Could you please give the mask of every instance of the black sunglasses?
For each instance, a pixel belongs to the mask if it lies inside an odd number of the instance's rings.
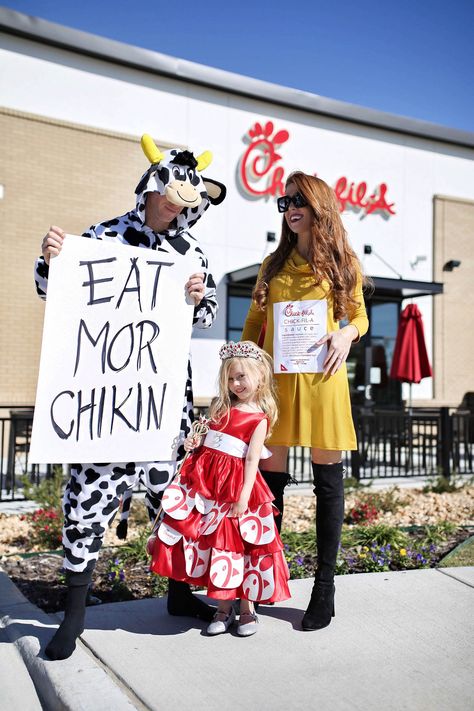
[[[283,213],[289,210],[291,202],[297,208],[306,207],[308,204],[304,197],[298,191],[292,196],[286,195],[277,199],[278,212]]]

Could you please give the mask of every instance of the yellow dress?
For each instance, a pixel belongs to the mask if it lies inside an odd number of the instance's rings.
[[[358,448],[352,417],[346,363],[333,376],[320,373],[279,373],[275,375],[279,399],[279,419],[267,443],[276,446],[303,446],[331,450],[353,450]],[[294,248],[282,269],[270,282],[266,310],[261,312],[253,301],[246,318],[242,339],[257,342],[263,323],[267,323],[263,349],[273,357],[273,337],[274,333],[273,304],[278,302],[328,299],[327,332],[339,330],[339,323],[334,320],[332,299],[328,282],[324,281],[316,288],[312,269],[308,263]],[[360,274],[353,294],[358,305],[348,316],[349,323],[357,328],[360,338],[368,331],[368,321],[362,291],[362,280]],[[258,278],[260,281],[263,268],[262,264]]]

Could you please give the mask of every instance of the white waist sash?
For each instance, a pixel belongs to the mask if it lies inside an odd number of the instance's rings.
[[[229,434],[213,430],[209,430],[203,442],[204,446],[211,448],[236,457],[243,458],[246,456],[248,449],[248,445],[243,441]],[[273,455],[271,453],[266,447],[263,447],[261,457],[261,459],[266,459]]]

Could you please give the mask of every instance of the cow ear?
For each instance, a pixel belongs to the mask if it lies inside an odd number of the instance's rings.
[[[205,187],[208,195],[209,200],[212,205],[217,205],[223,202],[226,196],[227,191],[225,185],[217,181],[207,178],[202,178]]]

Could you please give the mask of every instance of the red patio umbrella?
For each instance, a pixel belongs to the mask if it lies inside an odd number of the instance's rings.
[[[411,407],[411,383],[419,383],[423,378],[432,376],[432,370],[428,358],[425,341],[422,315],[416,304],[409,304],[402,312],[400,318],[390,373],[390,377],[410,384],[410,409]]]

